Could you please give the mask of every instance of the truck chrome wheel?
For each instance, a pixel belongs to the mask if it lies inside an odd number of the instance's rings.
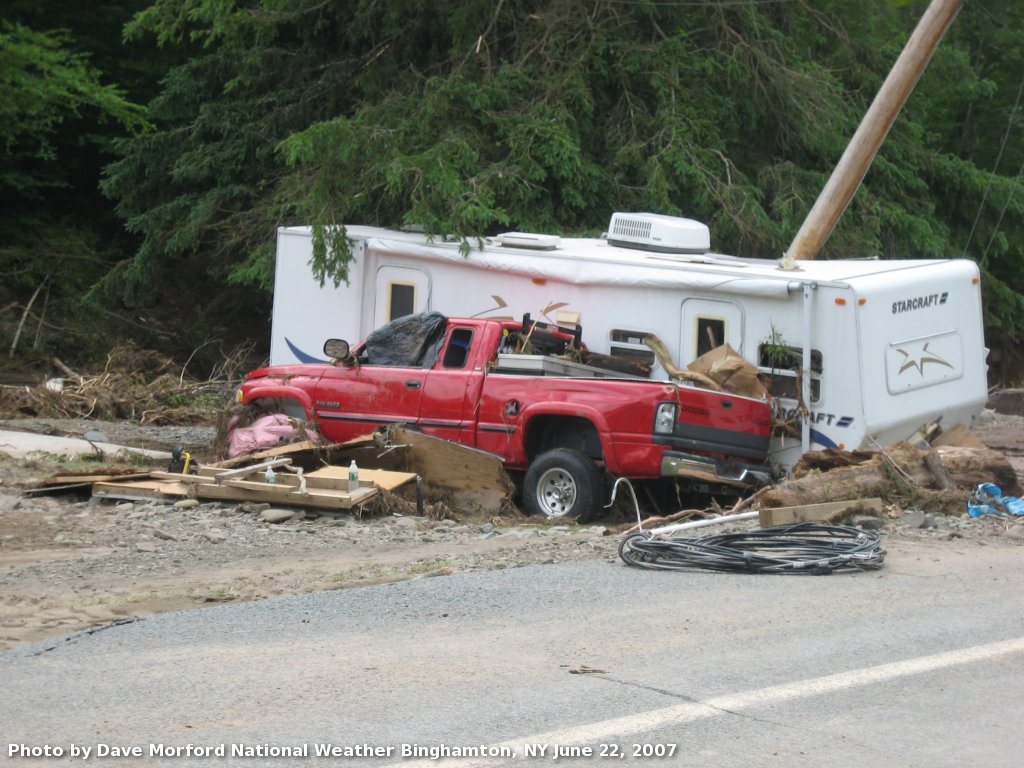
[[[544,473],[539,480],[536,493],[538,506],[547,517],[563,517],[567,515],[575,504],[577,496],[576,485],[571,475],[559,468],[554,468]]]
[[[536,457],[527,471],[523,486],[523,498],[527,513],[561,519],[587,521],[599,513],[602,499],[603,484],[597,467],[593,461],[579,451],[566,448],[555,448]]]

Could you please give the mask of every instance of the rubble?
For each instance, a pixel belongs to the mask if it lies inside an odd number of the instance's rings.
[[[125,501],[25,495],[20,489],[53,472],[55,465],[37,460],[4,464],[4,483],[0,485],[0,648],[152,612],[422,577],[595,558],[618,564],[616,548],[622,532],[636,521],[632,514],[610,511],[599,526],[582,527],[554,524],[526,517],[509,507],[497,514],[440,501],[427,502],[420,515],[415,501],[386,491],[377,495],[372,512],[359,516],[345,511],[317,511],[259,501],[217,501],[186,498]],[[954,546],[966,554],[980,546],[1024,546],[1024,526],[1018,518],[989,516],[969,519],[961,506],[953,515],[913,506],[886,503],[859,523],[879,526],[892,562],[925,546]],[[992,446],[994,433],[1012,462],[1019,461],[1022,419],[990,415],[982,425],[984,442]],[[140,430],[153,447],[166,448],[146,426],[86,423],[115,441],[131,441],[130,431]],[[163,428],[202,456],[210,432]],[[383,452],[372,440],[361,448],[368,455]],[[260,518],[268,510],[281,510],[277,523]],[[400,451],[392,450],[385,455],[397,459]],[[57,422],[70,431],[72,422]]]

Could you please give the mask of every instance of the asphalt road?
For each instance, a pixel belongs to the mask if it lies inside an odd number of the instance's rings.
[[[572,563],[442,577],[170,614],[0,653],[1,764],[36,765],[86,761],[103,765],[234,766],[499,766],[561,762],[574,765],[771,766],[1017,767],[1024,749],[1024,548],[970,544],[895,543],[882,571],[821,576],[770,576],[642,571],[616,562]]]

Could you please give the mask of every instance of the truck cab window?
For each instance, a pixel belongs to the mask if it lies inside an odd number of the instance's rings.
[[[456,328],[452,331],[442,363],[442,367],[448,369],[460,369],[464,367],[468,358],[473,334],[472,329],[464,328]]]

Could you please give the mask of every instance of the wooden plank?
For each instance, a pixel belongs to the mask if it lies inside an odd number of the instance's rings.
[[[958,423],[943,432],[930,442],[933,447],[953,446],[966,447],[982,447],[984,444],[976,434],[968,427],[962,423]]]
[[[140,480],[122,482],[107,482],[93,483],[92,494],[96,496],[112,498],[159,498],[163,496],[186,497],[190,495],[189,487],[185,483],[162,481],[158,479]]]
[[[306,452],[324,452],[357,448],[374,445],[375,440],[373,434],[367,434],[342,443],[321,443],[307,440],[278,446],[208,464],[204,464],[202,468],[229,469],[249,462]]]
[[[413,473],[376,469],[359,468],[360,483],[370,482],[381,489],[391,491],[407,483],[415,481],[417,475]],[[348,467],[329,465],[304,475],[311,487],[333,487],[345,491],[348,487]]]
[[[229,488],[262,494],[270,500],[282,501],[288,499],[295,503],[299,500],[310,498],[335,499],[346,500],[366,497],[366,491],[378,491],[371,483],[361,481],[360,486],[357,490],[322,488],[312,488],[307,485],[305,492],[293,485],[279,484],[269,484],[260,482],[243,480],[230,480],[221,485]],[[206,489],[211,486],[201,486]]]
[[[765,527],[815,521],[832,521],[841,517],[848,511],[852,509],[869,511],[882,512],[883,508],[882,498],[869,498],[867,499],[858,499],[765,509],[759,510],[759,526]]]
[[[349,492],[348,467],[331,465],[304,475],[302,479],[291,469],[275,473],[275,483],[267,483],[260,479],[245,479],[250,475],[264,470],[268,466],[283,466],[291,463],[291,458],[281,457],[245,467],[228,469],[215,465],[204,465],[195,476],[160,471],[148,473],[145,481],[93,483],[93,493],[98,496],[113,498],[158,498],[162,496],[183,497],[193,495],[199,498],[232,501],[257,501],[275,504],[296,505],[323,509],[346,510],[364,503],[379,493],[379,487],[391,490],[416,479],[415,473],[368,469],[360,469],[360,488],[354,492]],[[304,494],[299,490],[304,480],[306,489]],[[351,442],[361,444],[367,441],[359,439]],[[252,461],[255,456],[247,456],[246,460]]]
[[[265,460],[259,463],[235,469],[230,469],[218,470],[216,473],[216,482],[221,483],[227,480],[244,477],[259,472],[264,472],[269,468],[291,465],[292,458],[285,457]]]
[[[391,441],[394,445],[407,447],[405,468],[421,477],[428,493],[433,496],[450,497],[457,506],[477,507],[490,513],[499,512],[514,490],[498,455],[404,428],[391,428]]]
[[[44,483],[59,485],[71,485],[77,483],[87,483],[141,480],[150,478],[153,474],[149,471],[140,473],[110,473],[57,475],[47,479]]]
[[[319,489],[348,491],[348,468],[331,465],[304,475],[308,489]],[[385,490],[392,490],[416,479],[416,474],[383,470],[360,469],[360,487],[376,486]],[[193,485],[215,485],[223,474],[180,475],[175,473],[153,472],[151,476],[160,480],[177,481]],[[301,485],[298,475],[290,471],[275,473],[275,485],[296,488]],[[263,481],[254,479],[246,482],[261,486],[269,485]],[[241,478],[230,479],[224,482],[233,482]]]
[[[191,485],[198,484],[210,484],[214,482],[213,478],[208,476],[164,472],[160,471],[150,473],[152,478],[159,480],[171,482],[178,482]]]
[[[120,482],[149,479],[153,476],[151,472],[139,473],[101,474],[90,475],[86,474],[74,474],[50,477],[40,485],[23,491],[24,495],[31,497],[43,495],[53,495],[75,491],[83,491],[92,487],[95,483],[108,482]]]
[[[350,509],[371,499],[379,493],[378,489],[372,487],[362,488],[352,493],[322,490],[312,490],[302,495],[296,490],[268,484],[249,483],[245,481],[231,481],[223,485],[210,484],[194,486],[197,498],[236,501],[253,501],[284,505],[292,505],[328,509]]]
[[[203,469],[208,468],[228,469],[250,462],[273,458],[291,454],[315,450],[321,445],[308,440],[299,442],[281,445],[255,452],[223,460],[219,462],[203,465]]]

